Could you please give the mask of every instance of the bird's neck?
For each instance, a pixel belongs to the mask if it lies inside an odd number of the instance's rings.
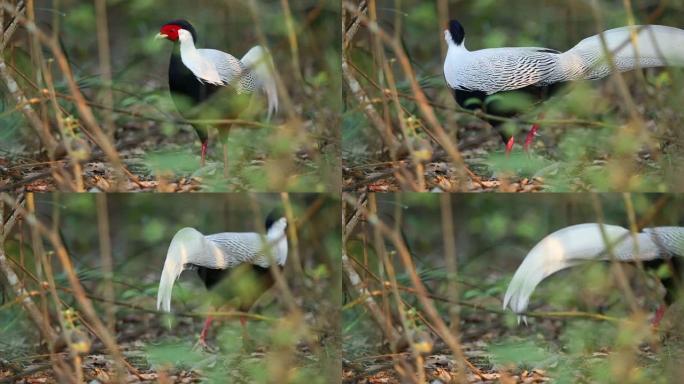
[[[456,56],[467,53],[469,52],[464,43],[457,45],[452,42],[448,44],[447,56]]]
[[[285,233],[285,228],[270,228],[266,235],[267,240],[271,249],[273,256],[277,265],[283,265],[286,263],[288,250],[287,237]]]
[[[194,61],[199,57],[199,53],[194,44],[194,41],[191,39],[184,41],[180,41],[180,55],[184,63],[190,61]]]

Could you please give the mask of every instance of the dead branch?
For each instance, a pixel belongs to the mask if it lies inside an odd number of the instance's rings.
[[[357,292],[360,297],[365,297],[364,303],[370,314],[373,319],[382,329],[390,345],[395,345],[400,337],[398,331],[392,327],[382,311],[378,305],[369,293],[369,291],[352,265],[346,251],[346,240],[351,232],[354,228],[353,226],[345,225],[344,220],[347,203],[343,202],[342,218],[343,222],[342,224],[346,231],[343,236],[342,253],[342,266],[352,286]],[[361,209],[357,208],[354,213],[352,219],[349,223],[358,223],[359,218],[355,219],[353,217],[362,215]],[[360,199],[354,204],[364,205],[365,201]]]
[[[13,204],[0,202],[0,217],[4,217],[4,209],[8,206],[14,206],[11,212],[10,218],[5,224],[0,223],[2,230],[0,234],[0,269],[13,290],[16,297],[22,298],[21,303],[27,312],[29,317],[36,325],[44,339],[50,344],[56,339],[56,334],[41,314],[39,309],[34,303],[30,295],[21,282],[11,266],[5,252],[4,246],[5,240],[12,228],[14,223],[17,218],[19,208],[24,205],[24,200],[21,196],[12,202]]]
[[[401,234],[397,231],[392,229],[379,219],[379,217],[371,212],[364,206],[359,205],[348,196],[345,200],[359,209],[368,217],[368,221],[375,227],[388,239],[393,243],[397,251],[414,288],[417,290],[417,297],[431,322],[435,325],[439,337],[447,344],[454,354],[458,357],[461,350],[460,343],[457,336],[452,334],[441,317],[440,317],[428,292],[417,273],[410,253],[405,243]],[[460,360],[471,369],[471,371],[478,375],[482,375],[480,371],[466,359]]]
[[[116,340],[99,318],[93,306],[91,301],[87,299],[86,292],[81,284],[75,271],[69,255],[64,245],[58,232],[52,230],[41,222],[37,217],[22,207],[17,205],[17,211],[26,221],[30,225],[37,229],[40,234],[50,242],[63,268],[69,282],[74,292],[74,296],[86,317],[86,318],[92,325],[97,335],[106,346],[118,364],[118,368],[131,366],[125,360],[116,342]],[[10,196],[3,193],[0,198],[4,203],[15,205],[16,201]]]
[[[466,167],[460,153],[444,129],[439,122],[433,110],[430,106],[428,100],[417,81],[409,59],[402,46],[401,41],[389,35],[375,22],[371,20],[365,15],[359,12],[357,8],[349,2],[345,1],[342,6],[354,14],[361,19],[362,23],[366,25],[372,33],[377,34],[383,41],[387,45],[392,48],[410,85],[421,113],[428,123],[432,130],[440,140],[440,144],[447,152],[452,159],[458,166],[456,169],[463,177]]]
[[[0,5],[8,12],[14,15],[17,20],[25,27],[28,32],[34,35],[46,46],[51,50],[58,65],[66,81],[72,95],[75,99],[76,107],[86,127],[94,136],[98,145],[105,153],[109,159],[116,168],[121,168],[122,163],[116,150],[97,122],[92,111],[88,106],[86,100],[74,78],[69,64],[57,40],[48,36],[34,23],[26,18],[14,7],[7,3],[0,3]]]
[[[48,125],[43,123],[26,96],[10,72],[4,58],[4,50],[16,29],[19,17],[25,10],[24,3],[22,0],[17,6],[15,10],[16,11],[14,19],[7,29],[2,35],[0,42],[0,76],[17,106],[20,109],[46,149],[51,158],[57,146],[56,140],[50,135]]]

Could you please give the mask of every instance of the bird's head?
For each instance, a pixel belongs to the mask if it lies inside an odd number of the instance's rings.
[[[460,22],[456,20],[451,20],[448,25],[448,29],[444,30],[445,39],[448,45],[453,44],[457,46],[461,46],[464,42],[465,34],[464,29]]]
[[[155,36],[155,39],[167,39],[174,42],[179,41],[185,41],[191,38],[195,42],[197,41],[197,37],[196,32],[193,26],[186,20],[182,19],[178,19],[169,22],[165,24],[160,28],[160,32]]]
[[[273,209],[268,215],[265,222],[265,226],[266,232],[270,232],[272,228],[273,229],[282,230],[287,226],[287,221],[284,214],[281,209]]]

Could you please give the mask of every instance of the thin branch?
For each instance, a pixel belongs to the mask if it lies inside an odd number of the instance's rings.
[[[0,217],[4,217],[3,213],[6,206],[15,206],[12,210],[10,218],[6,223],[2,224],[2,230],[0,236],[0,269],[4,275],[7,281],[14,291],[17,298],[22,298],[21,303],[30,318],[36,325],[44,339],[49,343],[56,339],[56,334],[41,314],[31,298],[31,294],[27,291],[12,268],[6,255],[4,245],[6,237],[9,233],[19,213],[19,209],[24,203],[23,197],[20,197],[15,200],[0,202]]]
[[[357,291],[359,297],[364,297],[364,303],[370,314],[373,319],[381,328],[390,345],[395,345],[399,339],[399,334],[397,330],[390,326],[384,314],[380,308],[370,295],[367,287],[350,262],[350,258],[347,254],[346,247],[346,240],[349,235],[347,233],[343,234],[342,255],[342,267],[346,274],[352,287]],[[344,221],[347,204],[345,200],[342,201],[342,224],[346,231],[352,231],[354,228],[345,225]],[[366,203],[362,200],[357,200],[354,204],[362,205]],[[361,211],[357,206],[356,211]],[[358,220],[354,222],[358,223]],[[358,214],[355,212],[354,215]]]
[[[32,214],[22,207],[18,206],[17,211],[25,218],[27,223],[37,229],[51,244],[61,264],[69,282],[74,291],[75,298],[89,322],[91,323],[97,334],[118,363],[120,367],[128,366],[117,344],[115,339],[99,318],[91,302],[87,299],[86,292],[76,274],[70,257],[64,245],[58,232],[51,230]],[[6,203],[11,204],[15,204],[15,199],[4,193],[0,195],[0,199]]]

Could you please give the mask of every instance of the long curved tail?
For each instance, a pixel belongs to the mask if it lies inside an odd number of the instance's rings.
[[[268,103],[268,118],[270,119],[273,114],[277,112],[278,108],[278,96],[275,69],[272,57],[268,49],[261,46],[256,46],[252,48],[242,57],[241,62],[254,73],[257,84],[266,95]]]
[[[675,256],[684,256],[684,227],[662,227],[646,228],[640,233],[632,235],[626,228],[613,225],[603,225],[596,223],[590,223],[570,226],[559,230],[545,237],[530,251],[516,271],[507,289],[503,302],[504,310],[508,307],[516,313],[521,314],[527,310],[529,299],[537,285],[545,278],[563,269],[591,260],[610,260],[612,256],[618,261],[628,262],[638,260],[644,261]],[[526,322],[526,317],[520,314],[517,320]],[[609,247],[612,252],[608,252]]]
[[[622,27],[609,30],[602,33],[607,48],[618,71],[627,71],[639,68],[674,66],[684,66],[684,30],[672,27],[656,25],[638,25],[631,27]],[[611,71],[611,67],[607,61],[600,35],[594,35],[579,42],[576,46],[560,55],[562,69],[566,76],[567,80],[596,79],[607,76]]]
[[[564,228],[550,234],[540,241],[527,255],[516,271],[508,287],[503,302],[503,308],[508,307],[517,314],[524,313],[527,309],[530,297],[538,284],[547,277],[559,271],[582,263],[591,260],[610,260],[611,256],[607,251],[609,243],[613,256],[620,261],[630,261],[636,258],[640,260],[649,260],[661,256],[665,245],[659,238],[664,232],[657,228],[639,234],[635,237],[631,236],[628,229],[613,225],[603,225],[604,236],[599,223],[586,223]],[[518,321],[526,321],[526,316],[518,316]]]
[[[193,228],[186,227],[178,231],[174,236],[169,246],[164,264],[158,289],[157,304],[157,309],[170,312],[170,307],[172,291],[174,283],[188,264],[193,260],[197,251],[202,249],[205,241],[203,234]]]

